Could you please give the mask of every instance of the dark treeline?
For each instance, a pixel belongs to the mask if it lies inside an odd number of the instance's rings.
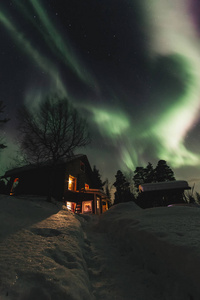
[[[166,160],[159,160],[155,168],[154,168],[150,161],[146,167],[136,167],[132,180],[134,187],[134,193],[132,193],[130,188],[131,182],[128,181],[123,173],[119,169],[115,175],[116,179],[114,183],[116,190],[114,197],[114,204],[122,203],[130,201],[136,202],[139,206],[143,207],[160,206],[155,203],[155,194],[153,200],[148,197],[144,202],[143,196],[139,191],[139,185],[146,183],[154,183],[159,182],[174,181],[175,179],[174,173],[172,169],[168,166]],[[162,204],[165,205],[165,203]]]
[[[51,162],[52,168],[49,180],[53,182],[48,185],[53,188],[54,167],[59,160],[73,156],[76,149],[88,145],[91,141],[86,120],[80,116],[80,113],[70,104],[66,98],[61,98],[57,95],[49,95],[38,106],[36,110],[29,110],[26,106],[22,105],[18,112],[17,116],[19,124],[18,129],[19,130],[20,154],[22,158],[22,164],[28,164],[35,163],[39,164],[45,161]],[[145,207],[148,200],[148,206],[166,205],[166,202],[155,199],[145,199],[143,195],[139,192],[139,185],[146,183],[152,183],[170,181],[175,180],[174,173],[165,160],[159,160],[155,168],[150,162],[144,167],[137,167],[134,172],[133,176],[131,180],[127,180],[126,176],[119,169],[115,175],[116,179],[113,185],[116,190],[114,194],[114,204],[123,203],[129,201],[134,201],[139,205]],[[95,165],[92,171],[96,189],[103,189],[109,198],[111,197],[110,193],[112,187],[109,183],[108,179],[102,182],[100,172]],[[5,193],[7,184],[4,180],[0,180],[0,193]],[[2,137],[0,137],[0,150],[6,149],[6,145]],[[0,118],[0,128],[9,121],[7,118]],[[5,106],[0,100],[0,115],[4,114]],[[183,195],[176,195],[176,201],[183,202]],[[188,198],[191,200],[193,196],[189,194]],[[51,195],[51,187],[49,193],[49,198]],[[132,184],[135,188],[132,189]],[[161,198],[166,198],[165,195]]]

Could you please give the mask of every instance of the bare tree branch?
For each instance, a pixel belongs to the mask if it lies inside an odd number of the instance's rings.
[[[48,160],[55,164],[59,160],[72,155],[77,148],[86,146],[90,141],[87,125],[86,121],[82,118],[80,116],[77,110],[69,104],[66,98],[61,99],[55,95],[53,96],[47,97],[45,101],[41,103],[36,111],[29,111],[27,107],[23,106],[18,113],[21,146],[22,149],[32,163],[37,163]]]

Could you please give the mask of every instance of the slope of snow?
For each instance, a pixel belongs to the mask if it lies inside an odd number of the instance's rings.
[[[53,204],[35,199],[19,199],[12,197],[0,196],[0,201],[1,213],[0,218],[1,222],[0,231],[0,264],[1,268],[0,277],[0,299],[39,300],[44,300],[51,299],[55,300],[66,299],[92,299],[90,293],[90,283],[87,274],[87,269],[85,261],[82,254],[83,234],[80,223],[73,215],[65,209],[59,210],[59,208]]]
[[[200,267],[200,209],[198,208],[180,206],[178,207],[164,207],[148,209],[144,210],[138,209],[134,203],[130,202],[126,204],[121,204],[113,207],[101,217],[100,227],[102,231],[107,230],[112,238],[117,248],[119,248],[122,255],[125,255],[130,265],[134,268],[134,272],[132,276],[133,284],[137,282],[136,292],[142,284],[141,292],[135,299],[178,299],[182,300],[187,299],[189,300],[200,299],[200,287],[199,283]]]
[[[93,215],[74,215],[65,208],[45,201],[36,197],[19,198],[4,196],[0,196],[0,264],[1,268],[0,277],[0,300],[7,300],[80,300],[101,300],[200,300],[199,274],[200,270],[200,208],[182,207],[158,208],[142,210],[132,202],[116,205],[100,217]]]

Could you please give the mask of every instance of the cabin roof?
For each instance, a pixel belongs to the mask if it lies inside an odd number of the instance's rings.
[[[46,161],[39,164],[31,164],[16,168],[14,168],[5,172],[5,174],[0,178],[5,178],[9,177],[14,176],[17,174],[28,171],[33,170],[39,168],[43,168],[51,166],[51,162],[50,161]],[[64,166],[70,162],[71,162],[78,159],[87,159],[87,156],[83,154],[78,154],[61,160],[56,163],[57,166]]]
[[[187,181],[180,180],[176,180],[176,181],[156,182],[158,183],[146,183],[139,185],[139,191],[142,192],[158,191],[165,190],[180,189],[184,190],[188,189],[192,189],[189,186]]]

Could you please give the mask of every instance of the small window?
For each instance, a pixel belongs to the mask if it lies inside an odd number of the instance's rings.
[[[68,189],[72,191],[76,191],[76,178],[70,175],[69,176],[68,185]]]
[[[85,184],[85,189],[88,190],[89,189],[89,185],[87,184]]]
[[[108,206],[107,201],[103,200],[102,203],[102,213],[103,213],[108,210]]]
[[[80,170],[84,172],[85,172],[85,165],[81,160],[80,162]]]
[[[72,202],[68,202],[68,200],[66,203],[67,209],[73,212],[75,212],[76,208],[76,203]]]
[[[87,214],[92,213],[92,201],[83,201],[82,204],[82,213],[89,213]]]
[[[19,183],[19,178],[15,178],[13,182],[12,189],[11,187],[10,195],[14,195],[16,192],[17,187]]]

